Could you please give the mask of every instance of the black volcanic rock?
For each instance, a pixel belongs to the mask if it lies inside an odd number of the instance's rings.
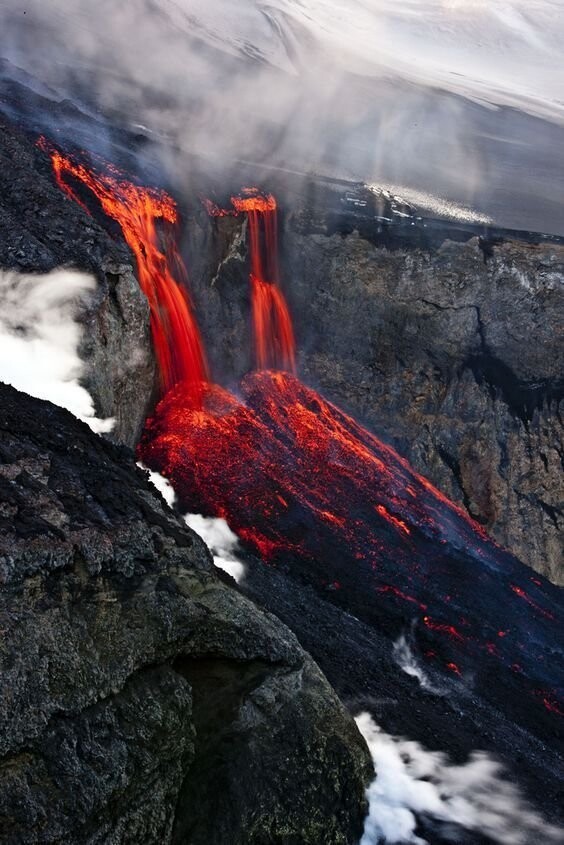
[[[287,629],[219,579],[204,544],[177,519],[133,462],[130,453],[98,438],[66,412],[0,384],[0,625],[2,632],[0,691],[0,840],[4,843],[207,843],[277,843],[284,845],[331,843],[348,845],[360,836],[364,811],[363,789],[372,772],[365,745],[323,676]]]
[[[98,416],[117,419],[111,438],[133,447],[140,434],[152,393],[154,376],[154,364],[150,337],[148,305],[134,275],[132,257],[122,239],[119,230],[111,229],[111,235],[82,209],[66,197],[54,183],[48,156],[35,147],[31,138],[6,123],[0,116],[0,268],[28,273],[46,273],[58,267],[76,268],[92,274],[98,281],[95,293],[85,305],[80,318],[84,326],[83,341],[79,352],[85,363],[83,383],[93,397]]]

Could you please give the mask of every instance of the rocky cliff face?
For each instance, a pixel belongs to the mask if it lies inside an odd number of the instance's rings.
[[[283,239],[285,288],[295,320],[304,378],[383,436],[452,499],[463,504],[498,542],[557,583],[563,583],[561,528],[564,510],[562,498],[564,359],[560,325],[564,302],[564,246],[552,243],[531,244],[508,240],[487,244],[476,237],[458,241],[440,238],[428,247],[399,239],[393,245],[369,230],[345,234],[331,233],[327,225],[314,226],[303,215],[291,214],[285,220]],[[249,304],[244,233],[230,221],[214,221],[218,242],[225,239],[227,226],[232,228],[231,248],[225,248],[216,274],[197,274],[194,280],[202,314],[212,302],[214,326],[207,326],[206,338],[217,367],[239,376],[250,366]]]
[[[99,282],[95,294],[84,306],[80,318],[84,325],[83,341],[80,353],[85,363],[84,385],[93,397],[98,417],[115,417],[116,423],[111,438],[133,447],[140,434],[152,393],[154,374],[154,364],[150,341],[148,306],[134,275],[131,255],[120,237],[114,238],[81,208],[67,198],[54,184],[50,166],[44,154],[35,148],[29,138],[6,124],[0,119],[0,267],[21,272],[44,273],[59,267],[73,267],[93,274]]]
[[[429,235],[421,225],[414,227],[416,237],[390,236],[373,225],[351,219],[339,227],[324,206],[311,210],[301,196],[294,195],[283,218],[284,277],[301,350],[301,369],[306,379],[388,440],[452,499],[459,502],[500,542],[534,569],[563,584],[561,528],[564,510],[561,481],[564,447],[562,416],[564,357],[559,327],[563,308],[564,246],[539,240],[537,244],[504,239],[452,238],[447,226]],[[151,400],[154,374],[146,303],[133,276],[131,255],[111,221],[96,222],[54,187],[48,160],[20,133],[0,123],[0,267],[39,272],[68,264],[94,273],[99,281],[96,295],[84,311],[85,385],[93,396],[99,415],[117,417],[114,439],[132,445],[137,441]],[[198,317],[216,380],[236,380],[253,366],[244,220],[227,218],[211,221],[197,202],[185,210],[184,247]]]
[[[66,412],[0,385],[0,727],[0,829],[3,842],[138,843],[258,843],[348,845],[361,835],[364,805],[363,791],[372,769],[364,743],[323,676],[287,629],[220,580],[203,543],[176,518],[126,452],[103,441]]]
[[[421,472],[433,480],[451,499],[461,502],[498,542],[512,550],[518,557],[558,583],[563,583],[561,522],[563,518],[562,479],[564,440],[562,417],[564,409],[564,348],[559,327],[564,307],[564,247],[503,242],[485,252],[477,238],[461,244],[446,240],[436,251],[385,248],[360,237],[312,235],[289,226],[286,241],[292,302],[306,350],[304,365],[309,379],[320,384],[327,394],[352,409],[397,446]]]

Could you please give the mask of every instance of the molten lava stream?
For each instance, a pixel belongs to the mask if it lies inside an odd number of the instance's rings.
[[[106,165],[104,172],[100,173],[59,152],[44,139],[40,139],[39,144],[50,155],[57,183],[67,196],[90,213],[69,181],[74,180],[89,189],[99,201],[104,213],[119,223],[126,241],[135,256],[140,284],[149,302],[151,317],[151,328],[163,393],[182,380],[187,396],[195,407],[201,407],[204,384],[208,379],[208,370],[201,337],[186,290],[175,278],[172,270],[174,266],[184,277],[186,272],[180,256],[174,245],[174,238],[169,236],[167,249],[160,248],[157,221],[166,229],[177,224],[177,210],[173,199],[164,192],[136,185],[129,181],[114,167]]]
[[[279,286],[280,278],[278,255],[278,217],[276,200],[272,194],[263,195],[254,188],[243,189],[242,196],[230,198],[236,212],[247,214],[248,222],[252,311],[256,367],[261,370],[270,369],[286,370],[295,373],[296,369],[295,340],[291,318],[285,298]],[[210,201],[204,201],[209,214],[218,217],[229,214]]]
[[[482,535],[471,520],[414,471],[393,451],[328,402],[287,373],[263,372],[246,376],[241,386],[244,403],[220,388],[209,386],[202,410],[195,413],[180,384],[166,396],[147,425],[139,450],[142,461],[170,479],[185,509],[224,517],[247,545],[267,561],[288,567],[291,575],[322,590],[327,583],[340,583],[330,598],[355,615],[394,636],[417,618],[422,651],[434,649],[451,675],[470,673],[490,696],[494,677],[497,689],[519,682],[524,691],[550,690],[556,702],[562,694],[562,681],[551,676],[552,619],[557,612],[551,585],[532,586],[525,567]],[[518,648],[523,671],[517,682],[510,668]],[[529,602],[513,587],[526,582]],[[533,711],[538,701],[546,716],[549,711],[536,696]],[[499,629],[510,631],[508,636],[498,637]]]
[[[174,201],[164,193],[132,184],[113,168],[101,174],[41,143],[50,153],[57,182],[72,200],[86,207],[71,180],[83,185],[97,197],[105,213],[118,222],[137,260],[139,280],[151,306],[151,326],[165,395],[143,435],[138,454],[147,465],[169,477],[185,509],[226,518],[242,539],[268,562],[289,566],[290,575],[324,591],[326,584],[336,585],[330,598],[370,624],[395,636],[415,619],[422,653],[431,654],[456,678],[471,674],[475,688],[504,708],[512,708],[522,722],[561,717],[564,682],[552,635],[559,608],[559,592],[544,580],[531,580],[527,569],[492,543],[472,520],[373,435],[288,373],[265,371],[248,376],[241,385],[243,401],[207,381],[207,369],[200,336],[184,289],[177,283],[171,267],[185,273],[176,248],[161,249],[156,224],[171,228],[178,218]],[[258,365],[294,368],[294,337],[286,303],[278,287],[276,202],[251,191],[232,201],[236,211],[248,213],[254,317]],[[533,708],[523,704],[523,691],[532,694]]]

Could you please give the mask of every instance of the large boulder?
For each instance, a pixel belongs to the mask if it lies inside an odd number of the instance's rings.
[[[364,789],[373,772],[366,746],[326,680],[286,627],[241,596],[227,575],[220,579],[205,545],[172,512],[125,449],[104,441],[65,411],[0,384],[0,840],[4,843],[190,843],[212,845],[320,845],[348,845],[360,838],[365,807]]]

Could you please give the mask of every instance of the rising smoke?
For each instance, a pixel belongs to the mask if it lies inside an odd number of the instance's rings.
[[[564,842],[564,832],[548,824],[531,808],[516,786],[507,779],[501,765],[484,753],[476,751],[464,765],[454,765],[443,753],[429,751],[418,743],[390,736],[383,732],[368,713],[362,713],[355,720],[370,749],[378,776],[368,789],[369,813],[360,845],[397,845],[426,845],[427,841],[416,834],[419,818],[424,817],[481,834],[501,845],[530,845],[535,842],[555,845]],[[450,841],[455,845],[458,836],[453,832]]]
[[[406,674],[417,679],[421,687],[426,690],[437,694],[441,694],[439,690],[432,684],[428,676],[415,656],[411,645],[407,636],[403,633],[393,645],[393,656],[396,663]]]
[[[68,97],[99,120],[102,115],[168,143],[167,161],[173,174],[182,173],[175,150],[195,152],[235,166],[242,159],[298,170],[402,185],[467,206],[511,207],[497,189],[525,192],[532,207],[535,179],[547,205],[560,202],[555,186],[545,171],[561,162],[562,132],[544,129],[540,119],[564,126],[563,67],[560,57],[564,28],[557,0],[503,0],[494,4],[479,0],[411,0],[399,4],[390,0],[307,0],[301,4],[283,0],[133,0],[117,4],[111,0],[29,0],[24,11],[17,0],[0,0],[0,55],[34,75],[43,91],[57,99]],[[99,125],[91,143],[100,149],[103,134]]]
[[[78,353],[82,330],[76,320],[77,307],[96,286],[95,279],[85,274],[63,269],[43,276],[25,275],[0,271],[0,380],[38,398],[48,400],[68,410],[87,423],[96,433],[109,432],[113,426],[113,419],[97,420],[92,399],[80,382],[84,366]]]

